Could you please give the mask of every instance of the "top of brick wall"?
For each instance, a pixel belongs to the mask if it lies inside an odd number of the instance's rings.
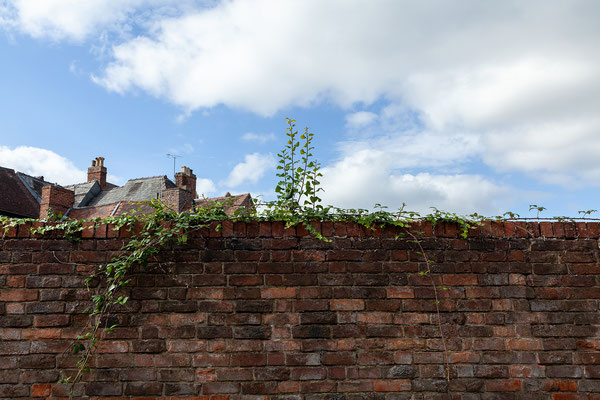
[[[518,237],[525,238],[538,237],[572,239],[579,238],[600,238],[600,222],[541,222],[511,221],[486,221],[480,226],[475,227],[469,231],[469,237],[484,237],[503,238]],[[277,221],[271,222],[240,222],[224,221],[222,222],[212,222],[209,227],[201,228],[194,233],[195,236],[218,237],[305,237],[311,236],[303,225],[286,228],[284,222]],[[371,230],[354,222],[310,222],[313,227],[327,237],[394,238],[406,231],[402,228],[388,225]],[[459,226],[454,223],[439,223],[434,226],[427,221],[412,224],[412,232],[420,232],[420,237],[431,237],[460,238],[461,231]],[[93,223],[84,223],[85,228],[81,233],[81,239],[129,238],[132,234],[123,228],[116,232],[111,225],[102,225],[94,228]],[[37,238],[42,236],[30,234],[31,223],[26,223],[9,229],[3,237],[8,238]],[[44,237],[55,238],[62,238],[58,232],[54,232]],[[33,222],[33,226],[44,226],[43,222]],[[222,225],[219,230],[215,229],[218,225]],[[136,229],[142,229],[140,224]]]

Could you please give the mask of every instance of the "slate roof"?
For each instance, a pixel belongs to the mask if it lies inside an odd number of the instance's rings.
[[[215,204],[220,203],[224,208],[225,213],[230,216],[234,214],[236,210],[237,210],[243,207],[250,209],[254,207],[254,204],[251,197],[249,193],[238,195],[232,195],[228,193],[222,197],[215,197],[211,198],[199,199],[194,200],[195,206],[196,208],[203,207],[208,207]]]
[[[76,208],[71,208],[66,215],[68,217],[72,219],[82,219],[105,218],[111,216],[120,216],[126,213],[135,214],[148,214],[153,212],[154,208],[149,205],[148,202],[128,201],[121,201],[119,202],[102,205]]]
[[[128,181],[124,185],[120,187],[113,184],[107,184],[107,190],[101,190],[99,184],[95,181],[66,186],[66,188],[75,192],[75,200],[74,207],[99,206],[131,201],[132,202],[146,201],[155,198],[159,198],[163,190],[176,187],[178,186],[164,175],[151,177],[132,179]]]
[[[135,201],[128,200],[94,206],[76,207],[69,210],[66,216],[72,219],[84,219],[103,218],[111,216],[119,216],[127,213],[140,214],[149,214],[155,211],[153,207],[149,205],[149,201]],[[247,194],[220,197],[195,200],[195,208],[206,207],[218,203],[222,204],[227,215],[233,215],[235,211],[242,207],[249,209],[254,207],[251,196]]]
[[[39,215],[41,196],[41,188],[49,183],[40,178],[33,177],[13,170],[8,168],[0,167],[0,214],[9,216],[37,218]]]
[[[73,219],[82,219],[105,218],[113,215],[113,213],[120,203],[110,204],[94,207],[72,208],[66,213],[66,217]]]
[[[121,201],[146,201],[155,198],[160,198],[161,194],[164,189],[177,188],[176,184],[164,175],[160,176],[134,179],[129,180],[126,184],[121,187],[115,187],[111,189],[102,191],[91,200],[87,205],[90,206],[97,206],[115,203]]]
[[[51,184],[45,181],[42,177],[35,177],[25,174],[21,172],[16,172],[16,174],[36,200],[39,204],[41,201],[42,191],[42,187]]]
[[[66,186],[67,189],[74,191],[75,195],[75,199],[74,204],[75,207],[82,207],[87,205],[95,196],[101,192],[100,185],[95,181],[83,183]]]

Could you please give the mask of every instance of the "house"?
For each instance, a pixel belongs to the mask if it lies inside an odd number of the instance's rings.
[[[42,188],[39,219],[47,219],[49,209],[74,219],[88,219],[122,215],[135,210],[142,213],[154,211],[148,202],[153,199],[159,199],[175,212],[193,211],[197,205],[200,207],[215,203],[224,198],[196,199],[196,176],[190,168],[183,166],[181,172],[175,173],[175,183],[165,175],[133,179],[120,186],[107,182],[107,169],[104,165],[104,157],[96,157],[88,169],[87,182],[67,186],[49,185]],[[227,206],[223,207],[229,216],[242,207],[250,209],[254,207],[250,194],[241,195],[227,197]]]
[[[38,218],[40,211],[40,207],[43,187],[51,185],[51,183],[44,180],[43,176],[35,177],[8,168],[0,167],[0,215],[9,217],[30,218]]]

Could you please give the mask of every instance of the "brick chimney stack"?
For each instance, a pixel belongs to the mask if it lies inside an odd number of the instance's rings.
[[[42,187],[42,195],[40,207],[40,219],[44,220],[48,218],[48,210],[51,208],[56,215],[60,213],[64,215],[69,209],[73,207],[74,201],[74,191],[69,190],[59,186],[53,185],[47,185]]]
[[[196,176],[191,169],[185,166],[181,166],[181,172],[175,174],[175,182],[178,187],[188,191],[192,194],[194,200],[197,196],[196,187]]]
[[[105,190],[107,186],[106,183],[107,170],[104,166],[104,157],[97,157],[92,161],[92,165],[88,169],[88,177],[87,182],[97,181],[99,184],[102,190]]]
[[[179,187],[175,188],[165,189],[162,192],[162,201],[175,212],[180,212],[188,210],[192,208],[193,204],[193,200],[192,193],[189,191]]]

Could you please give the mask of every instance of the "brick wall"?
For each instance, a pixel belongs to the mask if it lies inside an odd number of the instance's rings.
[[[283,223],[225,223],[221,232],[202,230],[186,247],[165,249],[144,271],[135,273],[129,292],[131,300],[113,317],[121,326],[101,344],[85,382],[76,386],[73,394],[81,398],[236,400],[241,399],[429,399],[518,399],[591,400],[600,398],[600,363],[598,255],[599,224],[554,223],[492,223],[473,231],[467,240],[458,237],[455,225],[421,226],[425,236],[421,244],[435,264],[433,278],[441,287],[441,318],[449,352],[451,381],[444,380],[445,371],[430,278],[419,273],[424,264],[414,245],[392,228],[369,232],[353,223],[315,224],[332,242],[315,241],[303,228],[284,229]],[[90,295],[82,281],[97,264],[109,260],[120,248],[127,235],[103,227],[85,232],[79,244],[56,238],[29,238],[27,227],[9,231],[0,247],[0,398],[45,398],[66,397],[65,387],[56,383],[61,374],[73,370],[77,357],[64,352],[82,327]]]

